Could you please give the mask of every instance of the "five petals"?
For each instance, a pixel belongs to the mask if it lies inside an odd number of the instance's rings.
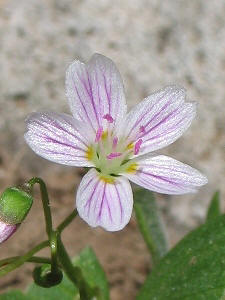
[[[125,139],[128,145],[134,145],[134,151],[131,158],[137,168],[132,172],[117,174],[122,176],[105,176],[93,168],[84,176],[77,191],[76,204],[80,216],[92,227],[100,226],[109,231],[121,230],[129,221],[131,217],[133,204],[133,196],[129,180],[151,191],[168,194],[182,194],[194,192],[201,186],[207,183],[207,178],[195,169],[172,158],[163,155],[151,156],[149,152],[155,151],[169,145],[179,138],[190,125],[196,114],[196,104],[191,102],[185,102],[185,90],[177,86],[169,86],[151,95],[142,101],[127,114],[127,110],[122,80],[120,74],[115,65],[111,60],[99,54],[94,54],[87,64],[75,60],[69,67],[66,73],[66,92],[73,117],[66,114],[50,113],[32,113],[26,121],[27,129],[25,136],[27,144],[39,155],[54,162],[72,166],[95,167],[88,157],[90,146],[105,132],[110,131],[117,135],[114,142],[117,143],[119,138]]]

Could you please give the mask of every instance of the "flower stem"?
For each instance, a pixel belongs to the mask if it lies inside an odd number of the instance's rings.
[[[27,261],[37,252],[46,247],[49,246],[49,241],[47,240],[39,244],[29,251],[24,255],[20,257],[15,261],[2,268],[0,271],[0,277],[2,277],[3,276],[24,264]]]
[[[50,241],[52,233],[52,219],[48,195],[47,188],[44,182],[41,178],[35,177],[30,180],[29,181],[28,183],[32,188],[34,184],[38,183],[40,187],[42,203],[44,211],[45,220],[46,226],[46,231]]]
[[[57,253],[57,232],[53,231],[52,232],[50,243],[51,253],[51,271],[53,274],[57,274],[59,270],[58,266]]]
[[[79,267],[73,266],[73,265],[69,256],[59,236],[58,239],[58,254],[62,267],[64,271],[68,277],[74,284],[74,285],[78,287],[80,295],[80,299],[83,300],[91,300],[96,295],[96,291],[93,289],[89,287],[89,286],[84,279],[81,271]]]
[[[64,229],[70,224],[77,215],[78,213],[76,208],[70,215],[66,217],[66,218],[57,228],[58,233],[61,234]]]
[[[36,182],[40,187],[42,203],[44,211],[45,220],[46,226],[46,230],[49,240],[43,242],[37,245],[25,254],[22,256],[18,256],[6,258],[0,261],[0,277],[3,276],[24,264],[26,262],[30,262],[47,264],[51,264],[51,271],[53,274],[58,274],[59,270],[58,265],[58,256],[60,251],[60,249],[64,249],[64,253],[67,269],[67,273],[70,273],[70,266],[68,269],[69,261],[73,269],[79,269],[75,271],[80,272],[79,268],[74,268],[66,251],[60,239],[60,235],[65,228],[71,223],[78,213],[76,209],[69,215],[65,219],[57,228],[56,230],[53,230],[51,213],[47,188],[44,182],[41,178],[35,177],[30,179],[28,183],[31,189]],[[50,246],[51,252],[51,259],[44,257],[33,256],[34,254],[47,246]],[[71,279],[74,283],[75,277],[71,276],[73,275],[68,276],[73,279]],[[60,248],[58,252],[58,245],[58,241],[60,241]],[[78,286],[82,285],[80,283]],[[77,278],[76,281],[77,284]]]
[[[53,275],[59,273],[59,271],[57,259],[57,235],[58,235],[57,231],[54,231],[52,225],[52,219],[50,205],[47,188],[45,183],[41,178],[35,177],[28,181],[28,183],[32,188],[34,184],[38,183],[40,187],[42,203],[44,211],[45,220],[46,226],[46,231],[49,239],[51,252],[51,271]]]
[[[46,257],[33,256],[26,261],[26,262],[37,263],[47,264],[51,264],[51,260],[50,259]],[[4,259],[3,258],[0,262],[0,267],[5,265],[10,264],[20,258],[20,256],[13,256],[15,257],[11,257]]]

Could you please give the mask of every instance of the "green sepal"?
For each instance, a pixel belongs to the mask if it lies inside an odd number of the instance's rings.
[[[14,225],[16,224],[20,224],[25,218],[29,211],[31,207],[33,202],[33,198],[29,191],[25,191],[23,188],[11,187],[5,190],[2,194],[0,200],[0,220],[8,224]]]

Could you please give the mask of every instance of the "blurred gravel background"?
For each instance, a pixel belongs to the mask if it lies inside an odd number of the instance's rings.
[[[69,213],[74,206],[74,192],[80,180],[82,170],[56,165],[36,156],[25,144],[23,137],[25,117],[32,111],[51,110],[61,112],[68,110],[64,87],[65,69],[75,59],[87,61],[94,52],[99,52],[113,59],[119,68],[123,78],[129,107],[135,104],[154,91],[168,84],[177,83],[187,88],[187,98],[198,102],[198,115],[192,126],[184,136],[163,152],[197,168],[208,176],[209,184],[201,189],[198,194],[175,197],[158,196],[159,202],[169,233],[169,237],[172,245],[192,228],[203,221],[208,203],[215,189],[220,189],[224,199],[225,195],[224,179],[225,175],[225,47],[225,2],[198,0],[193,1],[179,0],[174,1],[146,0],[97,0],[72,0],[0,0],[0,187],[1,191],[8,185],[20,183],[32,176],[42,176],[50,187],[51,196],[57,198],[52,204],[56,220]],[[131,299],[144,278],[148,256],[144,245],[136,229],[135,219],[123,233],[112,234],[100,230],[91,230],[80,220],[69,229],[65,237],[69,244],[71,253],[77,253],[88,239],[99,256],[108,275],[112,288],[112,299],[123,299],[128,294]],[[17,255],[24,252],[22,245],[28,249],[33,243],[37,243],[43,235],[40,206],[35,203],[37,209],[32,212],[18,234],[1,247],[1,257],[8,254]],[[0,291],[4,291],[7,287],[24,287],[30,276],[30,268],[25,267],[22,274],[14,272],[0,286]],[[84,233],[84,237],[76,237],[75,228]],[[128,263],[138,255],[137,263]],[[121,274],[121,278],[114,278],[116,273]],[[104,249],[105,239],[109,246]],[[121,243],[118,251],[118,239]]]

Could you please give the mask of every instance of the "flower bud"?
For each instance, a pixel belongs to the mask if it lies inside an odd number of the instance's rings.
[[[33,199],[30,193],[21,188],[14,187],[10,187],[5,190],[2,195],[0,201],[0,221],[4,222],[4,223],[12,225],[19,224],[23,221],[30,209],[32,205],[33,201]]]
[[[4,242],[5,241],[15,232],[19,225],[13,225],[7,224],[3,222],[0,221],[0,243]]]
[[[47,288],[60,284],[63,278],[63,274],[61,270],[57,270],[59,271],[56,273],[52,273],[51,270],[51,265],[45,265],[39,266],[34,269],[33,274],[33,278],[35,283],[40,286],[43,287]]]
[[[25,188],[10,187],[5,190],[2,195],[0,199],[0,243],[5,241],[16,231],[20,224],[24,219],[32,206],[33,200],[29,190],[26,191]]]

